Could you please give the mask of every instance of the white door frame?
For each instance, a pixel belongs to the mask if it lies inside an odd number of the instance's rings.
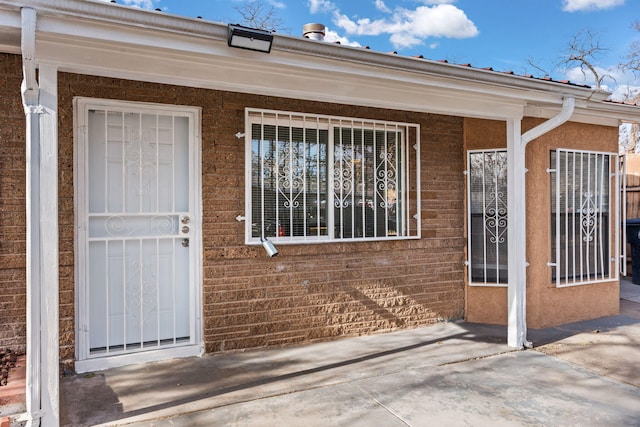
[[[74,176],[75,202],[75,222],[76,228],[75,241],[76,349],[76,372],[80,373],[136,363],[142,363],[171,358],[195,356],[203,354],[202,329],[202,306],[201,302],[202,284],[202,236],[201,179],[201,143],[200,139],[201,119],[201,108],[195,107],[78,97],[74,101]],[[88,307],[87,282],[87,261],[88,201],[86,195],[88,124],[88,109],[98,109],[139,112],[148,111],[171,114],[177,112],[189,118],[189,165],[190,175],[189,196],[190,210],[193,214],[190,224],[195,231],[189,243],[192,251],[190,258],[190,332],[192,337],[189,343],[183,346],[110,356],[94,357],[89,355]]]

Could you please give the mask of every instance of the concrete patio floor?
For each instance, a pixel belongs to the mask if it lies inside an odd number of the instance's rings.
[[[412,330],[292,347],[231,353],[137,365],[63,378],[61,382],[62,426],[110,425],[189,426],[481,426],[571,425],[598,426],[640,426],[640,287],[623,279],[621,286],[621,315],[540,330],[529,330],[528,338],[537,346],[532,350],[515,351],[505,345],[506,327],[464,323],[444,323]]]

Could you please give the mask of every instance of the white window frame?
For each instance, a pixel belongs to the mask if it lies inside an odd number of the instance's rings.
[[[305,230],[301,236],[265,236],[275,243],[282,244],[296,244],[417,239],[421,238],[420,203],[420,128],[419,124],[324,115],[300,113],[285,111],[245,108],[245,243],[249,245],[261,245],[261,237],[255,237],[252,228],[256,226],[263,230],[265,224],[252,224],[252,182],[253,178],[252,163],[252,125],[265,125],[326,131],[328,140],[327,147],[327,164],[326,203],[330,205],[326,209],[326,236],[320,233],[313,235]],[[396,150],[396,158],[402,159],[395,164],[400,164],[401,169],[396,175],[403,183],[397,195],[401,212],[397,213],[401,230],[396,230],[396,234],[390,233],[387,224],[385,235],[369,236],[359,236],[343,237],[335,236],[334,210],[330,201],[335,194],[336,185],[340,185],[340,178],[333,176],[336,169],[334,131],[338,128],[368,131],[399,132],[402,140]],[[361,213],[353,214],[352,220]],[[351,189],[358,183],[353,181]],[[307,196],[302,195],[304,204]],[[351,201],[357,200],[353,195]],[[387,222],[389,217],[385,216]]]
[[[555,152],[555,166],[547,170],[551,175],[551,185],[555,187],[555,199],[552,190],[551,197],[552,208],[550,212],[550,219],[554,218],[553,210],[555,206],[555,220],[552,224],[552,238],[555,234],[555,251],[552,251],[552,260],[547,264],[552,268],[552,279],[558,288],[613,281],[619,279],[620,247],[620,222],[621,218],[620,199],[621,168],[618,153],[580,150],[558,149]],[[593,165],[594,180],[589,179],[586,192],[582,195],[579,206],[575,206],[575,193],[576,173],[568,174],[569,156],[572,156],[572,169],[576,172],[576,158],[595,157]],[[564,226],[567,231],[570,225],[573,231],[572,239],[588,242],[593,241],[593,252],[588,243],[585,249],[581,243],[580,249],[569,250],[568,238],[564,241],[564,257],[562,253],[563,244],[561,238],[562,214],[564,214]],[[572,207],[566,206],[562,211],[562,194],[572,191]],[[608,199],[598,197],[605,183],[608,187]],[[561,158],[565,159],[564,181],[559,164]],[[603,170],[602,161],[608,157],[608,171]],[[606,236],[601,233],[603,220],[607,224]],[[591,161],[587,161],[587,174],[591,172]],[[573,277],[568,276],[568,267],[574,272]],[[556,274],[553,280],[554,271],[564,271],[564,274]],[[588,261],[593,261],[593,269],[588,262],[584,262],[583,257]],[[584,180],[584,168],[579,172]],[[580,227],[579,235],[576,234],[576,227]],[[602,217],[608,214],[608,220]],[[607,210],[603,210],[606,202]]]
[[[473,254],[472,249],[474,245],[472,230],[472,190],[471,186],[472,172],[472,155],[478,155],[504,153],[506,158],[507,149],[487,149],[485,150],[467,150],[467,169],[465,173],[467,180],[467,262],[468,282],[470,286],[508,287],[508,281],[500,283],[500,265],[502,264],[507,267],[507,279],[508,277],[508,257],[501,263],[499,257],[500,245],[507,245],[508,220],[507,211],[507,185],[501,192],[497,187],[491,188],[485,188],[486,180],[483,179],[483,204],[486,208],[490,206],[490,212],[485,209],[483,213],[483,239],[482,243],[484,263],[483,265],[484,279],[480,281],[473,279]],[[494,246],[497,254],[497,265],[490,267],[486,262],[489,245]],[[496,270],[496,280],[489,280],[488,275],[489,270]],[[508,167],[505,158],[504,173],[506,177]],[[488,203],[487,198],[491,199]]]
[[[627,212],[627,174],[626,167],[627,161],[625,153],[618,156],[619,174],[620,178],[619,183],[619,192],[620,202],[618,206],[621,215],[620,228],[621,237],[618,246],[620,252],[618,258],[620,261],[619,273],[623,276],[627,276],[627,234],[626,230]]]

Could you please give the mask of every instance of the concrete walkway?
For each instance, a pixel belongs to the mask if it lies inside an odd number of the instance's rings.
[[[235,426],[524,426],[534,425],[573,426],[640,426],[640,287],[623,280],[621,287],[621,315],[541,330],[530,330],[528,338],[537,346],[534,350],[514,351],[505,345],[506,328],[465,323],[445,323],[418,329],[301,346],[225,354],[131,366],[64,378],[61,382],[62,425]]]

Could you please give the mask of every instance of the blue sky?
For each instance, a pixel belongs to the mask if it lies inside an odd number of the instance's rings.
[[[610,49],[598,57],[596,62],[602,72],[612,76],[604,81],[605,88],[615,92],[618,98],[629,89],[640,90],[640,78],[628,73],[622,73],[616,66],[623,61],[634,41],[640,41],[640,33],[632,28],[633,23],[640,20],[640,0],[260,0],[272,7],[288,29],[287,34],[300,35],[303,24],[312,22],[323,23],[327,28],[327,40],[355,46],[368,46],[373,50],[385,52],[395,51],[401,55],[422,55],[426,58],[461,63],[469,63],[476,67],[492,67],[497,70],[542,76],[541,72],[529,65],[530,59],[558,80],[567,78],[577,83],[593,84],[592,79],[587,78],[577,69],[568,70],[555,67],[558,58],[579,31],[588,29],[598,35],[601,45]],[[241,20],[235,8],[245,0],[116,0],[121,4],[150,9],[158,8],[167,13],[226,23],[237,23]]]

